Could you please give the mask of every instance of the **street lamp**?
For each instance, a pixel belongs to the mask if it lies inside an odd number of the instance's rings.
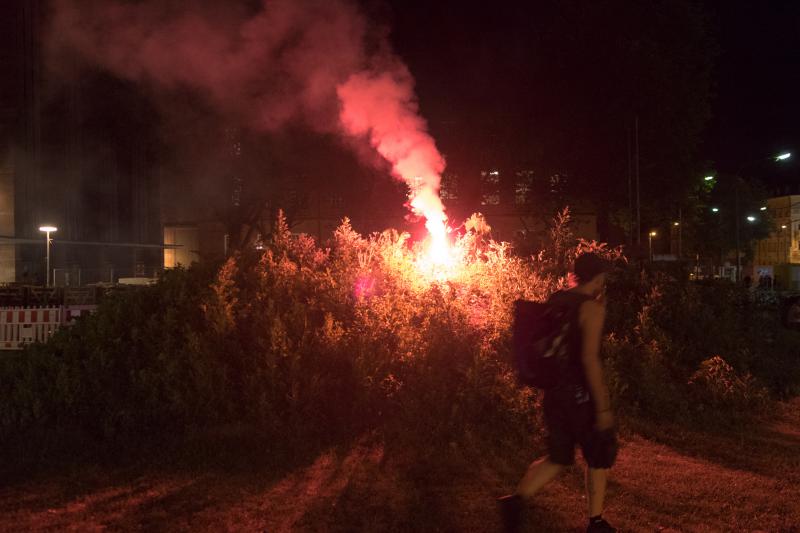
[[[682,227],[680,221],[674,221],[673,226],[677,228],[678,244],[678,260],[682,260]],[[680,215],[680,209],[679,212]]]
[[[657,232],[655,231],[651,231],[648,233],[649,251],[649,257],[651,264],[653,260],[652,243],[652,238],[657,236]]]
[[[706,181],[712,181],[714,178],[714,176],[708,175],[710,176],[705,176],[704,179]]]
[[[791,153],[789,152],[787,152],[776,156],[775,160],[778,161],[780,161],[788,159],[791,157]]]
[[[746,217],[747,221],[752,223],[756,221],[756,217],[751,215],[750,215]]]
[[[50,233],[57,232],[57,227],[50,225],[44,225],[39,228],[39,231],[46,233],[46,286],[49,287],[50,285],[50,246],[51,242]]]
[[[712,207],[711,210],[713,213],[717,213],[719,212],[719,208],[717,207]]]

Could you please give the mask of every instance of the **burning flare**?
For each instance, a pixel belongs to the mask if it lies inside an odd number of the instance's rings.
[[[366,137],[377,152],[391,164],[393,174],[409,186],[409,205],[414,213],[427,219],[425,225],[429,233],[427,257],[426,262],[438,267],[446,267],[454,262],[454,254],[448,240],[447,217],[439,195],[441,174],[445,166],[445,161],[427,130],[427,124],[419,114],[418,104],[413,88],[413,80],[404,64],[395,62],[389,70],[361,72],[353,75],[336,89],[341,104],[340,123],[347,134],[356,137]]]

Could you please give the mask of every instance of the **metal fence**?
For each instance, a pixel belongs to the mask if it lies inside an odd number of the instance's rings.
[[[89,285],[106,284],[113,284],[119,282],[120,279],[133,278],[157,278],[163,271],[163,267],[145,267],[143,264],[136,267],[120,269],[111,267],[101,268],[80,268],[78,267],[53,269],[53,285],[57,287],[80,287]]]

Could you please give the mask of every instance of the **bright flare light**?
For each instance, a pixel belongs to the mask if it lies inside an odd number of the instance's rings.
[[[424,249],[419,255],[416,261],[417,269],[428,278],[440,281],[445,281],[457,275],[463,261],[463,255],[458,247],[450,243],[449,230],[446,225],[446,218],[436,217],[427,218],[426,227],[428,231],[428,237],[423,245]]]
[[[704,179],[706,181],[712,181],[714,178],[714,176],[705,176]]]
[[[776,161],[779,161],[788,159],[791,157],[791,153],[787,152],[788,153],[781,154],[777,156],[776,157]]]
[[[57,227],[49,225],[45,225],[40,227],[39,226],[39,231],[42,232],[46,232],[48,233],[57,231]]]

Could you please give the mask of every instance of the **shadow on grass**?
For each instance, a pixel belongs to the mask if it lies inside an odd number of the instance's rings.
[[[683,425],[644,420],[628,420],[629,429],[649,439],[666,445],[682,453],[707,460],[725,467],[739,469],[773,477],[782,477],[788,475],[800,475],[800,398],[784,404],[778,404],[775,411],[769,415],[755,420],[742,419],[741,424],[725,425],[710,424],[705,427],[689,427]]]
[[[434,448],[422,451],[400,446],[384,446],[382,440],[370,435],[331,444],[309,442],[289,450],[273,450],[262,440],[233,431],[172,449],[164,448],[122,466],[74,464],[63,470],[47,469],[20,485],[0,489],[0,529],[90,529],[100,527],[123,530],[140,528],[181,531],[264,530],[274,533],[296,531],[499,531],[500,523],[494,498],[503,492],[503,480],[516,479],[528,458],[520,454],[516,460],[505,460],[497,450]],[[529,517],[530,531],[564,531],[556,516],[543,509],[533,509]]]
[[[338,443],[309,439],[282,445],[274,440],[243,427],[227,427],[208,433],[180,439],[141,442],[127,446],[121,443],[98,445],[74,435],[27,435],[15,441],[7,439],[0,453],[0,515],[23,509],[32,516],[41,513],[70,515],[97,512],[112,523],[129,515],[145,518],[149,511],[174,508],[184,514],[198,512],[210,504],[206,495],[220,495],[213,487],[228,477],[251,487],[254,482],[264,486],[274,483],[288,473],[312,465],[322,451],[350,445],[345,438]],[[169,520],[169,511],[163,518]]]

